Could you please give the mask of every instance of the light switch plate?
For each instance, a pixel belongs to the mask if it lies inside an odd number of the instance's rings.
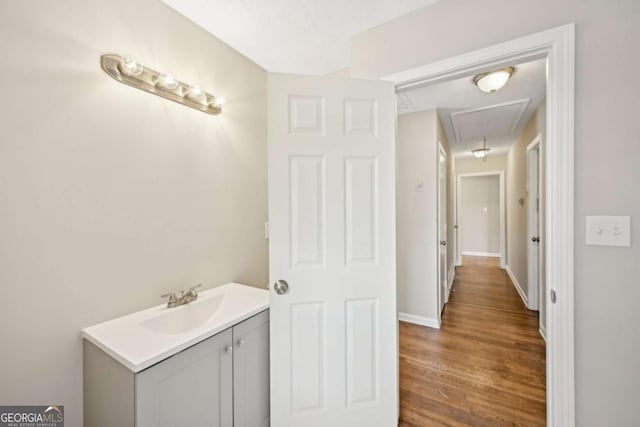
[[[586,244],[594,246],[612,246],[631,247],[630,237],[631,233],[630,226],[630,216],[586,216]]]

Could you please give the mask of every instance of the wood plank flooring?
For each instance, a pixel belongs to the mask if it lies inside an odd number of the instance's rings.
[[[527,310],[506,273],[490,260],[466,256],[461,267],[456,268],[456,276],[449,301],[445,308],[441,330],[434,329],[404,322],[400,322],[400,427],[441,426],[544,426],[546,417],[545,364],[545,344],[538,331],[538,313]]]

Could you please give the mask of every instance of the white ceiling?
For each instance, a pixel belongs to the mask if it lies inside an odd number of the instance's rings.
[[[251,0],[161,0],[168,5],[249,58],[268,71],[318,75],[323,75],[348,67],[350,56],[350,37],[356,34],[410,12],[435,3],[439,0],[271,0],[267,1]]]
[[[504,88],[497,92],[488,94],[481,91],[473,84],[471,76],[434,85],[414,88],[398,93],[398,107],[401,114],[437,108],[438,113],[454,156],[471,156],[470,150],[481,147],[483,135],[487,137],[487,145],[491,150],[490,155],[505,154],[513,143],[544,98],[546,89],[546,59],[542,59],[517,65],[516,72]]]

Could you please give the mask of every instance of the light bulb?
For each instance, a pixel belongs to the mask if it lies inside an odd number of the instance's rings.
[[[188,96],[192,98],[197,100],[201,100],[204,96],[204,92],[203,91],[200,87],[196,86],[190,86],[188,90]]]
[[[215,97],[214,103],[218,106],[222,106],[226,103],[226,99],[223,97]]]
[[[482,148],[478,149],[472,150],[472,154],[477,158],[482,158],[486,157],[490,149],[486,148]]]
[[[129,56],[126,56],[121,59],[120,64],[120,70],[125,74],[129,76],[139,76],[144,71],[144,67],[140,64],[136,62]]]
[[[165,75],[161,75],[158,80],[157,84],[161,87],[165,89],[172,90],[176,89],[179,85],[179,83],[171,74],[167,74]]]

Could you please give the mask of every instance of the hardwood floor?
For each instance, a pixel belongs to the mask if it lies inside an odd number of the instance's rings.
[[[545,378],[545,344],[538,331],[538,314],[526,308],[505,272],[487,260],[468,257],[463,260],[463,266],[456,269],[456,276],[449,301],[445,308],[441,329],[434,329],[404,322],[400,322],[400,427],[437,426],[544,426],[546,417]]]

